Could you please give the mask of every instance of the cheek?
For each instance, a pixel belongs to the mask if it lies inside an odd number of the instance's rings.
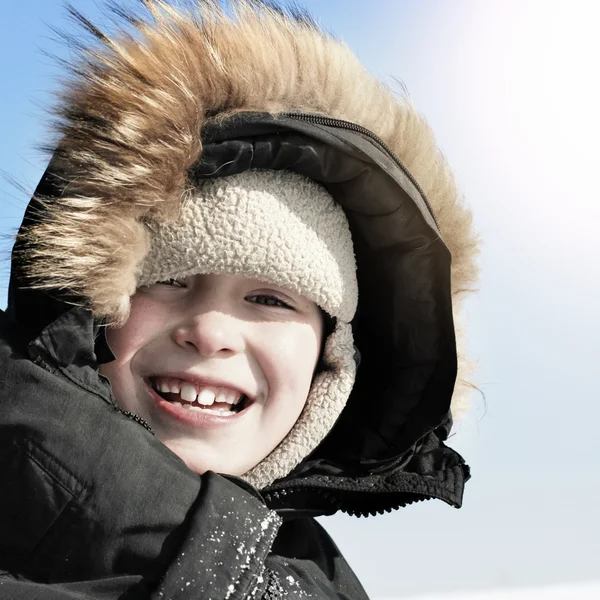
[[[121,364],[128,363],[137,352],[146,345],[151,338],[151,332],[159,331],[160,317],[151,301],[143,296],[132,296],[130,314],[127,321],[122,327],[108,330],[106,334],[108,343],[116,359],[116,363]]]
[[[264,336],[265,342],[263,352],[265,368],[265,374],[270,390],[278,396],[278,392],[295,396],[300,395],[303,402],[309,390],[320,352],[321,339],[318,331],[313,327],[307,324],[279,324],[278,329]]]
[[[157,312],[152,309],[152,305],[146,299],[133,296],[129,318],[122,327],[106,330],[106,339],[115,357],[115,360],[100,367],[100,373],[109,379],[117,402],[121,407],[127,410],[137,411],[139,407],[135,403],[136,394],[135,375],[135,356],[148,345],[152,338],[150,332],[158,330]]]

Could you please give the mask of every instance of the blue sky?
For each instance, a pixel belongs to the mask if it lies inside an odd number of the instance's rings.
[[[600,405],[597,378],[600,349],[600,275],[599,196],[596,182],[600,92],[595,82],[600,48],[594,28],[598,15],[594,2],[518,0],[485,3],[474,0],[383,0],[367,5],[356,0],[304,1],[323,24],[347,42],[372,71],[391,82],[393,77],[403,80],[416,105],[426,114],[475,214],[475,223],[484,240],[480,292],[466,305],[470,351],[480,362],[476,381],[487,399],[474,397],[471,415],[459,425],[452,442],[472,466],[473,474],[460,512],[434,502],[416,505],[389,515],[361,520],[338,516],[323,521],[374,598],[460,590],[549,585],[600,579],[600,520],[597,515]],[[46,161],[32,147],[43,138],[43,106],[49,102],[58,70],[41,50],[69,55],[53,41],[50,26],[68,27],[60,2],[7,0],[0,23],[0,76],[4,86],[0,102],[0,169],[34,189]],[[0,180],[0,233],[7,235],[16,229],[28,198]],[[95,2],[82,0],[72,2],[91,16],[98,14]],[[0,276],[0,302],[4,305],[7,265],[5,261]]]

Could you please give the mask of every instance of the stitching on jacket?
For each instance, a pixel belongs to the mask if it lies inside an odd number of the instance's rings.
[[[81,502],[81,498],[85,496],[88,492],[87,488],[67,469],[48,452],[27,438],[24,444],[18,444],[16,440],[12,441],[17,450],[26,456],[30,461],[36,465],[56,484],[70,496],[62,508],[55,513],[52,520],[48,524],[47,528],[39,538],[36,543],[29,551],[29,556],[34,556],[40,546],[48,536],[49,533],[65,511],[70,510],[76,501]],[[75,490],[71,489],[44,465],[40,459],[34,455],[34,450],[43,456],[45,460],[62,470],[67,476],[72,478],[76,485],[79,489]],[[10,573],[0,571],[0,578],[13,577]]]
[[[20,450],[33,462],[41,469],[57,484],[74,498],[79,497],[85,489],[84,484],[60,462],[51,454],[47,452],[44,448],[38,445],[30,439],[25,439],[24,443],[20,444],[14,441],[15,446]],[[74,490],[69,487],[51,471],[47,467],[34,453],[42,454],[47,462],[53,464],[61,470],[69,477],[73,479],[79,489]]]

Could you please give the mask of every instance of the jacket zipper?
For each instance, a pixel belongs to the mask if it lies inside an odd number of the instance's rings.
[[[130,419],[134,421],[143,427],[150,433],[153,435],[155,435],[150,425],[141,417],[135,413],[128,411],[123,410],[119,407],[115,405],[114,407],[116,411],[122,414]]]
[[[323,490],[322,488],[309,486],[311,487],[292,488],[284,489],[277,491],[262,493],[261,494],[265,502],[271,503],[282,497],[288,496],[300,491],[304,492],[309,491],[323,498],[330,504],[337,509],[351,516],[364,517],[391,512],[422,500],[427,500],[433,498],[420,495],[415,495],[414,499],[402,501],[402,502],[391,503],[383,508],[370,510],[360,510],[352,508],[341,500],[337,499],[335,493]]]
[[[369,129],[348,121],[313,114],[288,112],[282,115],[290,118],[315,124],[336,128],[344,129],[359,133],[369,138],[377,143],[393,160],[415,187],[424,201],[436,225],[439,230],[439,224],[430,204],[423,190],[412,174],[386,143]]]

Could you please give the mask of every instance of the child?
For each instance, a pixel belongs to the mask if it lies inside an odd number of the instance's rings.
[[[396,99],[362,68],[346,47],[324,34],[305,16],[242,0],[226,13],[214,3],[192,3],[189,11],[158,0],[147,0],[145,16],[114,9],[129,27],[107,38],[78,14],[77,18],[101,43],[84,50],[59,104],[58,146],[25,216],[14,248],[8,309],[2,316],[0,442],[5,491],[0,497],[0,599],[149,598],[157,599],[366,598],[363,588],[314,516],[334,513],[375,514],[434,496],[459,507],[468,470],[461,457],[443,444],[451,427],[451,404],[461,397],[452,309],[473,280],[476,241],[451,177],[425,123],[407,102]]]

